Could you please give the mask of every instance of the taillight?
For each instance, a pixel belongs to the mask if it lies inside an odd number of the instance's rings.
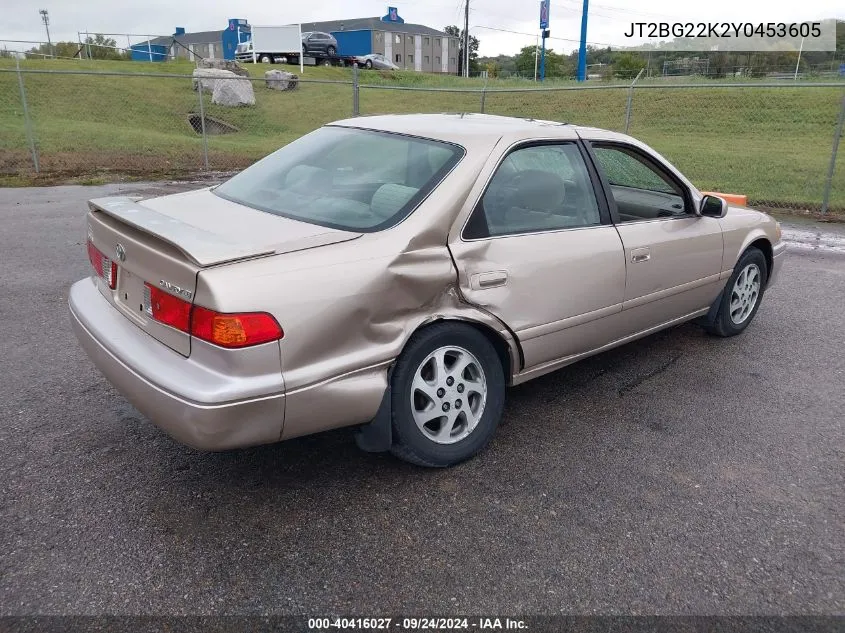
[[[191,334],[197,337],[220,346],[230,348],[240,348],[268,342],[282,338],[283,334],[282,329],[273,317],[266,313],[219,313],[200,306],[195,306],[191,317]]]
[[[117,264],[104,255],[93,244],[91,240],[88,240],[87,245],[89,260],[96,274],[106,282],[110,289],[115,289],[117,281]]]
[[[269,314],[260,312],[242,313],[221,313],[190,303],[145,283],[145,312],[155,320],[222,347],[231,348],[241,348],[281,339],[283,335],[282,329],[274,318]]]
[[[145,312],[155,320],[185,332],[189,332],[190,322],[191,303],[185,301],[149,284],[145,283],[144,294],[144,304]]]

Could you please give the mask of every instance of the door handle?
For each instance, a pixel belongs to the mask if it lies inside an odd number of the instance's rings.
[[[650,259],[650,252],[649,248],[639,248],[631,250],[631,259],[632,263],[639,263],[647,261]]]
[[[502,286],[507,283],[507,271],[490,271],[492,272],[478,273],[471,276],[471,287],[474,289],[485,289]]]

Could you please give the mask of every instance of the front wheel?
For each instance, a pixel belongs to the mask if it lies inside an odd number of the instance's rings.
[[[262,55],[260,59],[261,64],[262,63],[273,63],[273,61],[271,57],[267,55]]]
[[[477,329],[463,324],[443,323],[431,326],[414,335],[394,368],[392,379],[392,419],[394,444],[391,450],[399,458],[419,465],[431,467],[446,467],[468,459],[483,449],[490,440],[501,418],[505,397],[505,379],[501,361],[492,344]]]
[[[759,249],[751,247],[741,256],[726,286],[721,298],[719,308],[714,321],[706,326],[707,331],[715,335],[725,337],[734,336],[742,332],[754,318],[761,302],[768,276],[768,271],[765,257]]]
[[[334,57],[336,54],[336,48],[333,46],[329,46],[327,49],[327,53],[330,57]]]

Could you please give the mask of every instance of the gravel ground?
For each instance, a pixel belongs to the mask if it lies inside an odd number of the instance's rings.
[[[510,390],[504,421],[490,447],[479,458],[445,471],[418,469],[387,456],[359,453],[350,431],[332,432],[271,446],[217,454],[200,453],[176,444],[137,413],[93,368],[71,334],[66,307],[68,285],[89,273],[84,244],[84,199],[118,191],[111,186],[0,190],[1,314],[5,333],[0,354],[0,614],[436,614],[459,613],[548,614],[845,614],[845,256],[823,249],[797,249],[788,256],[780,282],[767,295],[754,323],[742,337],[713,339],[691,324],[675,328]]]

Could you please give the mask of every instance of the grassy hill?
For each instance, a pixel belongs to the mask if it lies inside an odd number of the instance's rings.
[[[673,88],[662,81],[641,84],[634,93],[630,133],[655,147],[702,188],[746,193],[756,202],[795,206],[819,205],[844,87],[802,88],[789,82],[778,88],[713,88],[705,81],[697,88]],[[43,172],[50,177],[116,173],[148,177],[185,174],[203,169],[203,143],[187,121],[190,114],[199,112],[198,98],[186,77],[194,66],[188,62],[152,63],[57,60],[24,61],[24,69],[128,73],[132,75],[23,73],[23,78]],[[296,91],[277,93],[255,82],[256,106],[232,109],[212,105],[208,96],[204,99],[205,113],[237,128],[238,132],[208,138],[209,165],[212,170],[235,170],[327,122],[352,116],[352,90],[351,83],[351,68],[306,68],[303,78],[321,83],[301,83]],[[484,107],[487,113],[551,119],[623,131],[628,90],[592,82],[589,89],[573,90],[574,82],[546,82],[556,91],[494,92],[537,87],[532,81],[516,80],[488,81]],[[361,70],[360,114],[456,111],[479,112],[482,95],[468,92],[388,90],[392,87],[444,88],[481,90],[485,81],[407,72],[386,73]],[[30,178],[32,172],[15,72],[0,72],[0,172],[10,182]],[[845,146],[837,166],[832,203],[845,210]],[[264,65],[246,65],[253,76],[263,78]],[[0,59],[0,70],[14,68],[14,60]]]

